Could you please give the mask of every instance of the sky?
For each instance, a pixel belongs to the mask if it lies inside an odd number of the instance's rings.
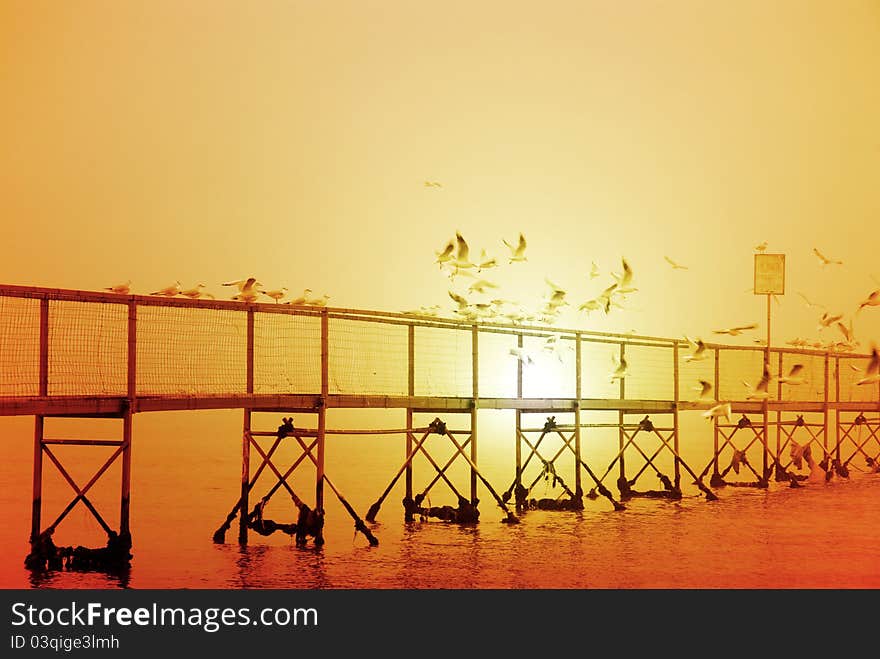
[[[220,283],[254,275],[269,288],[288,287],[291,298],[309,287],[335,307],[399,311],[438,304],[451,316],[450,290],[461,290],[468,280],[451,281],[435,263],[435,254],[460,231],[476,256],[482,248],[504,264],[486,275],[500,285],[497,295],[537,307],[550,280],[568,290],[570,300],[558,327],[716,340],[713,329],[757,322],[758,329],[725,341],[744,344],[766,335],[766,298],[751,293],[755,245],[786,255],[786,292],[772,305],[774,346],[796,338],[831,338],[816,329],[822,309],[807,306],[803,297],[851,320],[862,349],[880,337],[880,306],[854,310],[880,283],[877,247],[880,194],[880,6],[878,0],[606,1],[449,0],[445,2],[265,1],[0,0],[0,214],[4,217],[0,284],[96,290],[131,279],[132,292],[146,294],[179,280],[185,288],[201,282],[220,299],[232,293]],[[624,258],[633,267],[635,292],[609,314],[577,312],[576,307],[611,283]],[[238,415],[223,412],[210,423],[223,427],[230,456],[239,451]],[[148,433],[182,432],[182,415],[137,422]],[[527,263],[506,264],[504,240],[514,242],[521,231],[528,241]],[[32,427],[14,420],[17,454],[28,465]],[[821,265],[813,249],[843,264]],[[377,418],[375,427],[399,427],[397,422]],[[588,278],[593,261],[602,274]],[[688,268],[672,269],[666,256]]]
[[[536,307],[550,277],[577,303],[599,292],[627,258],[639,293],[609,315],[567,312],[564,326],[665,336],[705,334],[720,326],[759,322],[764,333],[765,298],[751,295],[753,247],[766,240],[769,252],[785,253],[787,291],[775,308],[773,342],[816,336],[817,308],[807,308],[796,292],[847,315],[877,284],[875,228],[880,211],[880,2],[695,2],[446,2],[440,6],[406,2],[22,2],[0,2],[0,134],[0,209],[7,220],[0,279],[3,283],[95,290],[130,279],[135,293],[149,293],[177,280],[228,297],[220,282],[255,275],[268,287],[329,294],[331,306],[399,311],[437,303],[450,310],[450,281],[434,264],[434,253],[460,230],[474,251],[504,257],[503,241],[527,236],[529,261],[493,272],[505,295]],[[877,315],[864,312],[855,327],[861,339],[880,334]],[[823,267],[811,251],[814,247],[845,264]],[[600,266],[602,278],[587,279],[592,260]],[[673,271],[663,255],[689,268]]]

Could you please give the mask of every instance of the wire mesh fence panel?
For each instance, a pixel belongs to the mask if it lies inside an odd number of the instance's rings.
[[[139,395],[203,395],[242,394],[246,392],[247,365],[247,311],[143,305],[138,308],[137,331],[137,391]]]
[[[39,396],[40,354],[40,301],[35,299],[0,296],[0,396]]]
[[[254,394],[303,394],[308,393],[319,394],[321,390],[321,316],[277,313],[255,313],[254,324]]]
[[[334,318],[330,317],[328,324],[329,361],[328,372],[330,393],[362,394],[367,395],[406,395],[408,388],[408,327],[404,325]]]
[[[864,356],[850,355],[839,355],[832,358],[832,362],[838,374],[839,380],[839,402],[873,402],[880,401],[880,383],[870,378],[866,372],[869,362],[869,358]]]
[[[576,362],[575,345],[573,341],[562,338],[555,334],[551,334],[545,337],[524,336],[523,347],[526,357],[523,370],[523,395],[527,398],[574,398],[576,390]]]
[[[49,300],[48,365],[48,394],[54,396],[126,395],[127,387],[128,309],[126,304]]]
[[[751,396],[751,400],[763,400],[755,396],[755,390],[762,377],[765,358],[765,352],[761,350],[732,350],[720,349],[719,354],[719,390],[716,394],[720,400],[747,400]],[[769,400],[774,400],[776,396],[775,386],[768,386]]]
[[[695,346],[685,348],[679,347],[679,399],[683,401],[706,401],[711,402],[716,399],[715,384],[715,349],[706,349],[699,352]],[[702,383],[708,383],[711,388],[707,390]]]
[[[581,382],[583,398],[604,399],[618,399],[620,390],[619,380],[613,379],[611,377],[616,367],[620,352],[620,344],[612,342],[604,342],[581,340]]]
[[[627,399],[640,400],[672,400],[674,396],[674,352],[672,347],[656,346],[627,345],[625,353],[626,368],[625,377],[625,395]]]
[[[414,362],[415,396],[442,396],[467,397],[472,395],[472,337],[470,328],[455,329],[428,327],[415,327]]]
[[[479,384],[479,396],[485,398],[512,398],[517,396],[517,372],[518,356],[514,354],[517,350],[517,337],[510,334],[480,332],[478,339],[479,364],[478,368]]]
[[[788,401],[811,402],[821,402],[825,400],[825,356],[782,352],[782,366],[779,370],[779,353],[771,353],[771,373],[774,377],[769,388],[775,393],[781,378],[782,389],[781,400]]]

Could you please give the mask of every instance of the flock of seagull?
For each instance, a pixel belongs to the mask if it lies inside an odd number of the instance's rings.
[[[567,291],[545,277],[548,288],[539,310],[531,311],[516,302],[493,296],[499,285],[483,274],[503,265],[497,257],[489,256],[483,248],[478,259],[471,259],[471,248],[460,231],[436,252],[434,261],[453,283],[459,276],[472,279],[466,294],[449,290],[448,294],[453,303],[452,314],[470,322],[489,321],[508,321],[515,326],[527,322],[551,325],[555,323],[562,308],[570,305]],[[852,317],[845,323],[843,313],[833,313],[799,293],[807,306],[824,309],[818,320],[817,330],[836,329],[842,336],[836,340],[812,341],[793,339],[787,345],[841,352],[853,352],[860,344],[854,334]],[[621,258],[620,272],[611,272],[612,281],[599,294],[574,307],[580,312],[609,314],[613,308],[626,309],[622,303],[629,294],[636,292],[633,270],[626,258]],[[790,386],[806,384],[803,364],[794,364],[787,373],[771,374],[769,366],[765,363],[760,378],[755,385],[745,382],[747,400],[765,400],[770,398],[769,386],[772,380]],[[704,413],[705,418],[731,418],[731,403],[714,399],[711,383],[699,379],[699,398],[712,404]],[[880,382],[880,362],[876,345],[872,343],[869,362],[863,372],[851,364],[852,369],[860,372],[857,386]],[[526,262],[527,240],[521,232],[515,242],[501,241],[508,251],[506,265]],[[703,339],[684,336],[692,351],[682,357],[686,363],[701,361],[710,355]],[[624,357],[613,355],[609,382],[623,380],[628,375],[628,365]],[[716,335],[739,336],[759,328],[756,322],[711,330]],[[880,306],[880,287],[870,292],[858,305],[855,315],[866,308]],[[402,312],[410,315],[438,317],[441,313],[441,305],[436,304]],[[525,364],[535,364],[536,353],[517,347],[508,349],[510,354]],[[561,344],[556,335],[549,335],[542,350],[556,354],[562,361]],[[816,248],[811,251],[823,267],[843,265],[842,260],[828,257]],[[665,262],[674,270],[688,270],[687,266],[665,255]],[[591,281],[601,274],[594,260],[587,276]],[[755,246],[755,252],[764,253],[767,248],[767,242]],[[767,341],[755,338],[756,344],[765,345]]]
[[[287,295],[289,288],[266,289],[254,276],[242,279],[224,282],[220,285],[227,287],[234,287],[238,291],[228,299],[249,303],[259,302],[262,296],[272,299],[275,303],[279,303],[298,306],[313,306],[322,307],[327,306],[330,296],[326,294],[314,297],[312,289],[306,288],[301,295],[293,299],[281,302]],[[183,288],[179,280],[165,287],[148,293],[153,296],[172,297],[182,296],[191,299],[216,299],[214,295],[205,291],[206,285],[201,282],[190,288]],[[131,280],[102,289],[125,296],[131,294]]]

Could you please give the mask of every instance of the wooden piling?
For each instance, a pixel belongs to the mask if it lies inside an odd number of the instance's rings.
[[[240,489],[239,520],[239,544],[247,545],[248,535],[249,496],[250,488],[250,460],[251,448],[250,433],[252,425],[252,409],[246,407],[243,411],[242,456],[242,465]],[[247,312],[246,357],[246,392],[252,395],[254,387],[254,312],[251,306]]]
[[[408,395],[412,398],[415,394],[415,325],[411,323],[408,327]],[[408,501],[413,498],[413,473],[411,461],[413,449],[413,438],[411,432],[406,432],[405,437],[406,465],[405,480],[405,495]],[[411,405],[406,408],[406,429],[413,429],[413,411]]]
[[[472,502],[477,500],[477,483],[478,473],[476,468],[477,462],[477,450],[479,391],[479,360],[478,341],[479,333],[477,324],[472,324],[472,404],[470,417],[471,435],[470,460],[471,460],[470,485],[470,496]]]
[[[136,404],[136,375],[137,353],[137,306],[134,300],[130,300],[128,306],[127,339],[127,396],[123,419],[123,428],[121,478],[120,522],[120,535],[130,535],[130,505],[131,483],[131,456],[133,433],[133,415]]]
[[[329,316],[326,307],[321,314],[321,393],[320,406],[318,410],[318,426],[317,441],[318,439],[316,466],[316,509],[323,514],[324,506],[323,488],[325,465],[326,423],[326,403],[329,392]],[[323,538],[316,538],[316,542],[323,542]]]
[[[582,399],[582,376],[581,372],[582,364],[582,356],[581,333],[575,333],[575,393],[574,414],[574,425],[575,461],[574,465],[575,473],[575,491],[579,496],[583,494],[581,472],[582,453],[581,448],[580,402]]]
[[[620,451],[619,460],[619,474],[621,479],[626,479],[624,450],[625,446],[625,434],[623,428],[625,420],[625,416],[623,410],[619,410],[618,412],[619,432],[618,430]],[[625,400],[625,377],[619,378],[619,396],[620,400]],[[625,357],[625,343],[619,343],[619,359],[622,364]]]

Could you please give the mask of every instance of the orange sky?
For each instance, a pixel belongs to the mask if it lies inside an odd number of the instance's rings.
[[[774,309],[773,345],[798,337],[816,339],[819,312],[802,304],[798,291],[848,318],[870,291],[880,286],[876,236],[880,207],[880,7],[878,0],[598,1],[310,2],[3,0],[0,4],[0,208],[4,230],[0,283],[96,290],[131,278],[134,293],[148,293],[179,279],[186,288],[201,280],[218,298],[230,294],[220,282],[255,275],[268,286],[328,293],[334,306],[396,311],[439,303],[450,311],[449,282],[433,262],[435,253],[460,229],[477,255],[481,247],[500,257],[521,230],[529,240],[529,262],[493,272],[506,297],[537,305],[548,277],[571,291],[573,305],[601,291],[624,256],[633,265],[637,290],[623,310],[589,316],[569,311],[561,326],[668,336],[711,336],[712,328],[757,322],[764,337],[765,299],[751,295],[753,246],[787,254],[787,294]],[[864,349],[880,336],[880,307],[861,312],[854,327]],[[14,421],[22,460],[29,460],[31,426]],[[238,411],[232,423],[223,450],[238,451]],[[822,267],[812,253],[814,246],[845,265]],[[603,270],[600,280],[587,279],[592,260]],[[664,254],[690,268],[673,272]]]
[[[92,289],[131,279],[135,292],[147,293],[179,279],[187,286],[202,280],[219,296],[222,281],[254,274],[268,285],[328,292],[334,305],[395,310],[448,302],[448,282],[432,263],[434,253],[459,228],[475,248],[497,253],[522,230],[530,241],[529,274],[509,283],[524,300],[541,297],[544,275],[584,297],[597,291],[584,277],[593,259],[607,272],[627,256],[640,290],[629,313],[569,317],[567,325],[665,335],[708,334],[711,327],[763,320],[764,300],[743,292],[751,285],[752,247],[762,241],[788,255],[788,293],[774,320],[774,341],[815,334],[815,310],[804,308],[795,290],[848,314],[880,279],[872,228],[880,211],[880,5],[876,2],[543,2],[364,3],[360,2],[7,2],[0,5],[0,117],[2,213],[8,219],[1,282]],[[855,329],[865,339],[878,331],[877,314],[865,314]],[[820,268],[812,247],[844,261],[844,267]],[[689,271],[671,271],[663,254],[689,265]],[[439,180],[444,188],[425,188],[423,180]]]

